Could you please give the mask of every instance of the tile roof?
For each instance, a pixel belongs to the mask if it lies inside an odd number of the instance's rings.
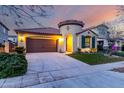
[[[83,27],[84,25],[85,24],[81,21],[75,20],[67,20],[63,21],[58,24],[59,28],[64,25],[74,24],[79,25]]]
[[[86,31],[91,31],[95,33],[96,32],[92,31],[92,29],[102,26],[106,27],[107,29],[109,28],[105,25],[103,24],[99,24],[101,25],[93,26],[92,26],[88,28],[83,29],[81,32],[75,33],[78,34],[82,33]],[[110,32],[108,31],[107,31],[108,33]]]
[[[45,34],[56,34],[61,35],[60,32],[60,30],[55,28],[49,27],[47,28],[37,28],[23,29],[15,29],[16,32],[23,32],[32,33]]]

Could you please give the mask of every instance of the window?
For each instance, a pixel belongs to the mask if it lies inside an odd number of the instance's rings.
[[[15,41],[15,38],[13,38],[13,41]]]
[[[70,30],[70,27],[68,25],[66,29],[69,30]]]
[[[3,31],[4,35],[6,33],[6,29],[4,27]]]
[[[100,35],[105,35],[107,30],[107,29],[103,27],[99,27],[98,30]]]
[[[90,48],[90,36],[86,36],[85,39],[85,48]]]

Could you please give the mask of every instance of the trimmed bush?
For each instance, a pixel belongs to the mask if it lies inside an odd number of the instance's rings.
[[[0,47],[5,47],[5,45],[1,43],[0,42]]]
[[[19,54],[23,54],[25,50],[25,48],[23,47],[18,47],[18,45],[15,49],[15,51]]]
[[[116,52],[115,52],[111,55],[114,55],[124,57],[124,52],[120,51]]]
[[[27,70],[27,61],[24,55],[20,54],[13,54],[1,53],[0,56],[0,78],[4,78],[17,76],[25,74]]]
[[[76,52],[80,53],[81,51],[81,49],[80,48],[76,49],[79,51]]]
[[[10,55],[7,53],[0,53],[0,62],[6,59],[8,59],[6,58]]]

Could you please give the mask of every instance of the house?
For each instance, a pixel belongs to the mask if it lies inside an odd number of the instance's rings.
[[[5,52],[6,48],[5,42],[9,41],[8,40],[8,33],[9,29],[1,22],[0,23],[0,52]]]
[[[58,25],[59,29],[49,27],[45,28],[40,28],[22,29],[17,29],[15,30],[18,36],[18,46],[22,46],[26,48],[26,52],[28,53],[41,52],[75,52],[79,50],[77,49],[81,49],[81,51],[86,52],[88,51],[89,52],[93,50],[97,51],[97,37],[98,35],[94,32],[92,30],[88,30],[84,31],[81,29],[84,27],[84,23],[82,21],[72,20],[65,20],[67,21],[60,22]]]
[[[8,34],[8,40],[14,44],[17,44],[17,33],[16,35],[15,31],[9,31]]]
[[[84,31],[88,30],[92,30],[94,32],[98,35],[97,40],[97,42],[98,50],[102,50],[108,48],[109,46],[109,40],[110,40],[109,36],[110,32],[107,30],[109,29],[105,24],[102,24],[95,26],[85,29],[84,30]]]
[[[6,27],[1,21],[0,23],[0,44],[4,43],[4,42],[8,41],[8,31],[9,31],[8,27]]]

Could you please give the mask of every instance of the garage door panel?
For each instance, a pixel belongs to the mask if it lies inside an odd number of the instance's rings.
[[[26,43],[26,49],[28,53],[41,52],[56,52],[57,50],[57,41],[56,40],[46,39],[31,39],[27,38]]]

